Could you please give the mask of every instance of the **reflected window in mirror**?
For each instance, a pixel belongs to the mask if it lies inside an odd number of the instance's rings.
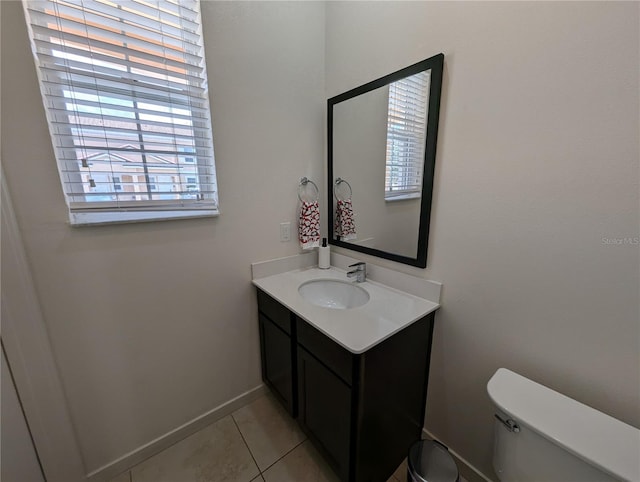
[[[387,125],[385,187],[385,201],[401,200],[420,197],[422,189],[426,129],[427,125],[428,93],[430,72],[426,71],[391,83],[389,87]]]

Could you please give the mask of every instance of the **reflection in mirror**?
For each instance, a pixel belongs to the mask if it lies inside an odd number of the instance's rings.
[[[439,55],[369,83],[329,100],[329,185],[334,188],[330,196],[330,207],[333,218],[330,240],[332,244],[425,268],[434,166],[440,93],[442,78],[443,54]],[[338,178],[348,181],[352,192],[351,205],[354,214],[355,234],[348,239],[341,235],[340,214],[343,183],[336,183]]]
[[[430,74],[430,70],[401,79],[390,84],[388,94],[388,108],[386,133],[385,184],[385,200],[389,201],[414,198],[419,198],[422,190],[422,177],[426,136],[426,123],[428,104],[428,87]]]

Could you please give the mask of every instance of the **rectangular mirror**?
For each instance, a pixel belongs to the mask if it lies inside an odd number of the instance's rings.
[[[329,241],[334,245],[407,264],[424,268],[427,263],[427,252],[444,56],[439,54],[430,58],[328,99],[328,206],[331,219]]]

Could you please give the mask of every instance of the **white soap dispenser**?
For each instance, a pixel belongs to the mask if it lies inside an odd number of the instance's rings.
[[[330,269],[330,249],[327,244],[327,238],[322,238],[322,246],[318,248],[318,267],[321,269]]]

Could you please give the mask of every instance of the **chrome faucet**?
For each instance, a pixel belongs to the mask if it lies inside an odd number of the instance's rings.
[[[366,279],[366,264],[363,262],[359,262],[348,266],[351,268],[356,268],[351,271],[347,272],[347,278],[351,278],[355,277],[355,282],[364,282]]]

